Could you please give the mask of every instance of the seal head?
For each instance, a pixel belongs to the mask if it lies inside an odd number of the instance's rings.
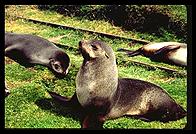
[[[55,73],[59,75],[63,75],[63,76],[67,75],[70,64],[70,59],[68,55],[62,51],[58,51],[54,52],[53,56],[48,60],[50,60],[49,62],[50,66]]]

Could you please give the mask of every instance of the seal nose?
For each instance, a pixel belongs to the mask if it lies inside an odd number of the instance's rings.
[[[82,46],[84,42],[85,41],[80,41],[79,43],[79,47],[83,47]]]
[[[83,41],[79,41],[79,47],[81,47],[85,45],[87,41],[85,40],[81,40]]]

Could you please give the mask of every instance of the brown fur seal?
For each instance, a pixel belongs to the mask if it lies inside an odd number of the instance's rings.
[[[183,66],[187,66],[187,44],[183,43],[173,42],[162,42],[158,43],[150,43],[142,47],[135,51],[128,50],[120,48],[118,51],[125,51],[129,56],[134,57],[132,56],[142,55],[146,57],[148,57],[153,61],[161,61],[172,64]]]
[[[14,60],[20,64],[27,67],[33,65],[38,64],[46,66],[53,71],[53,73],[59,76],[65,76],[68,72],[68,70],[70,62],[69,56],[61,49],[56,46],[52,43],[45,39],[38,36],[27,34],[19,34],[7,32],[5,34],[5,56],[6,56]]]
[[[73,100],[78,103],[78,106],[80,106],[84,109],[86,115],[82,123],[82,128],[101,128],[105,120],[112,119],[127,115],[143,119],[150,121],[157,120],[165,122],[172,120],[177,120],[185,116],[186,116],[186,111],[172,99],[166,91],[158,86],[154,84],[140,80],[125,78],[118,78],[118,74],[114,52],[113,52],[112,48],[100,41],[80,41],[79,46],[80,50],[82,53],[84,60],[77,75],[76,82],[76,92],[74,96],[75,99],[71,99],[71,101],[62,98],[58,95],[52,92],[49,92],[52,97],[60,101],[64,101],[68,104],[74,104]]]
[[[99,41],[93,41],[89,42],[81,41],[79,44],[79,48],[84,58],[82,65],[79,70],[77,74],[76,81],[76,92],[78,99],[82,106],[93,105],[98,105],[93,103],[99,103],[99,99],[101,99],[100,103],[104,101],[106,101],[110,102],[117,88],[118,80],[118,73],[117,69],[116,60],[113,51],[110,47]],[[94,102],[91,100],[95,99]]]

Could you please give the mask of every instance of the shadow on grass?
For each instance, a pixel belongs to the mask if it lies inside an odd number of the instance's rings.
[[[46,110],[51,112],[52,113],[53,113],[58,116],[70,117],[71,116],[73,120],[75,120],[80,121],[80,125],[82,121],[83,120],[85,115],[83,111],[83,109],[70,106],[62,105],[62,103],[57,102],[51,98],[42,98],[38,100],[34,103],[43,110]]]

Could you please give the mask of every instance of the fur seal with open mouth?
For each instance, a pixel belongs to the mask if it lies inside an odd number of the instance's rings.
[[[187,66],[187,44],[183,43],[175,42],[161,42],[157,43],[150,43],[142,47],[135,51],[127,50],[128,49],[119,48],[118,51],[125,51],[129,57],[130,56],[133,57],[133,56],[142,55],[149,58],[153,61],[161,61],[167,63],[173,64],[181,66]]]
[[[111,47],[100,41],[79,41],[79,49],[81,52],[84,59],[82,64],[78,72],[76,79],[76,92],[74,95],[75,99],[67,100],[52,92],[49,92],[51,96],[57,100],[61,101],[65,101],[66,104],[76,104],[85,110],[85,117],[82,123],[82,128],[101,128],[105,120],[117,118],[123,116],[130,116],[142,119],[146,121],[150,121],[157,120],[164,122],[172,120],[177,120],[186,116],[186,111],[179,105],[169,95],[165,90],[158,86],[149,82],[128,78],[118,78],[118,73],[115,56],[113,51]]]
[[[60,76],[64,76],[68,73],[68,69],[70,64],[70,60],[68,55],[61,49],[59,48],[49,41],[41,37],[29,34],[20,34],[8,32],[5,32],[5,56],[6,56],[14,60],[20,64],[26,67],[36,65],[34,64],[39,64],[45,66],[47,66],[55,75]]]

